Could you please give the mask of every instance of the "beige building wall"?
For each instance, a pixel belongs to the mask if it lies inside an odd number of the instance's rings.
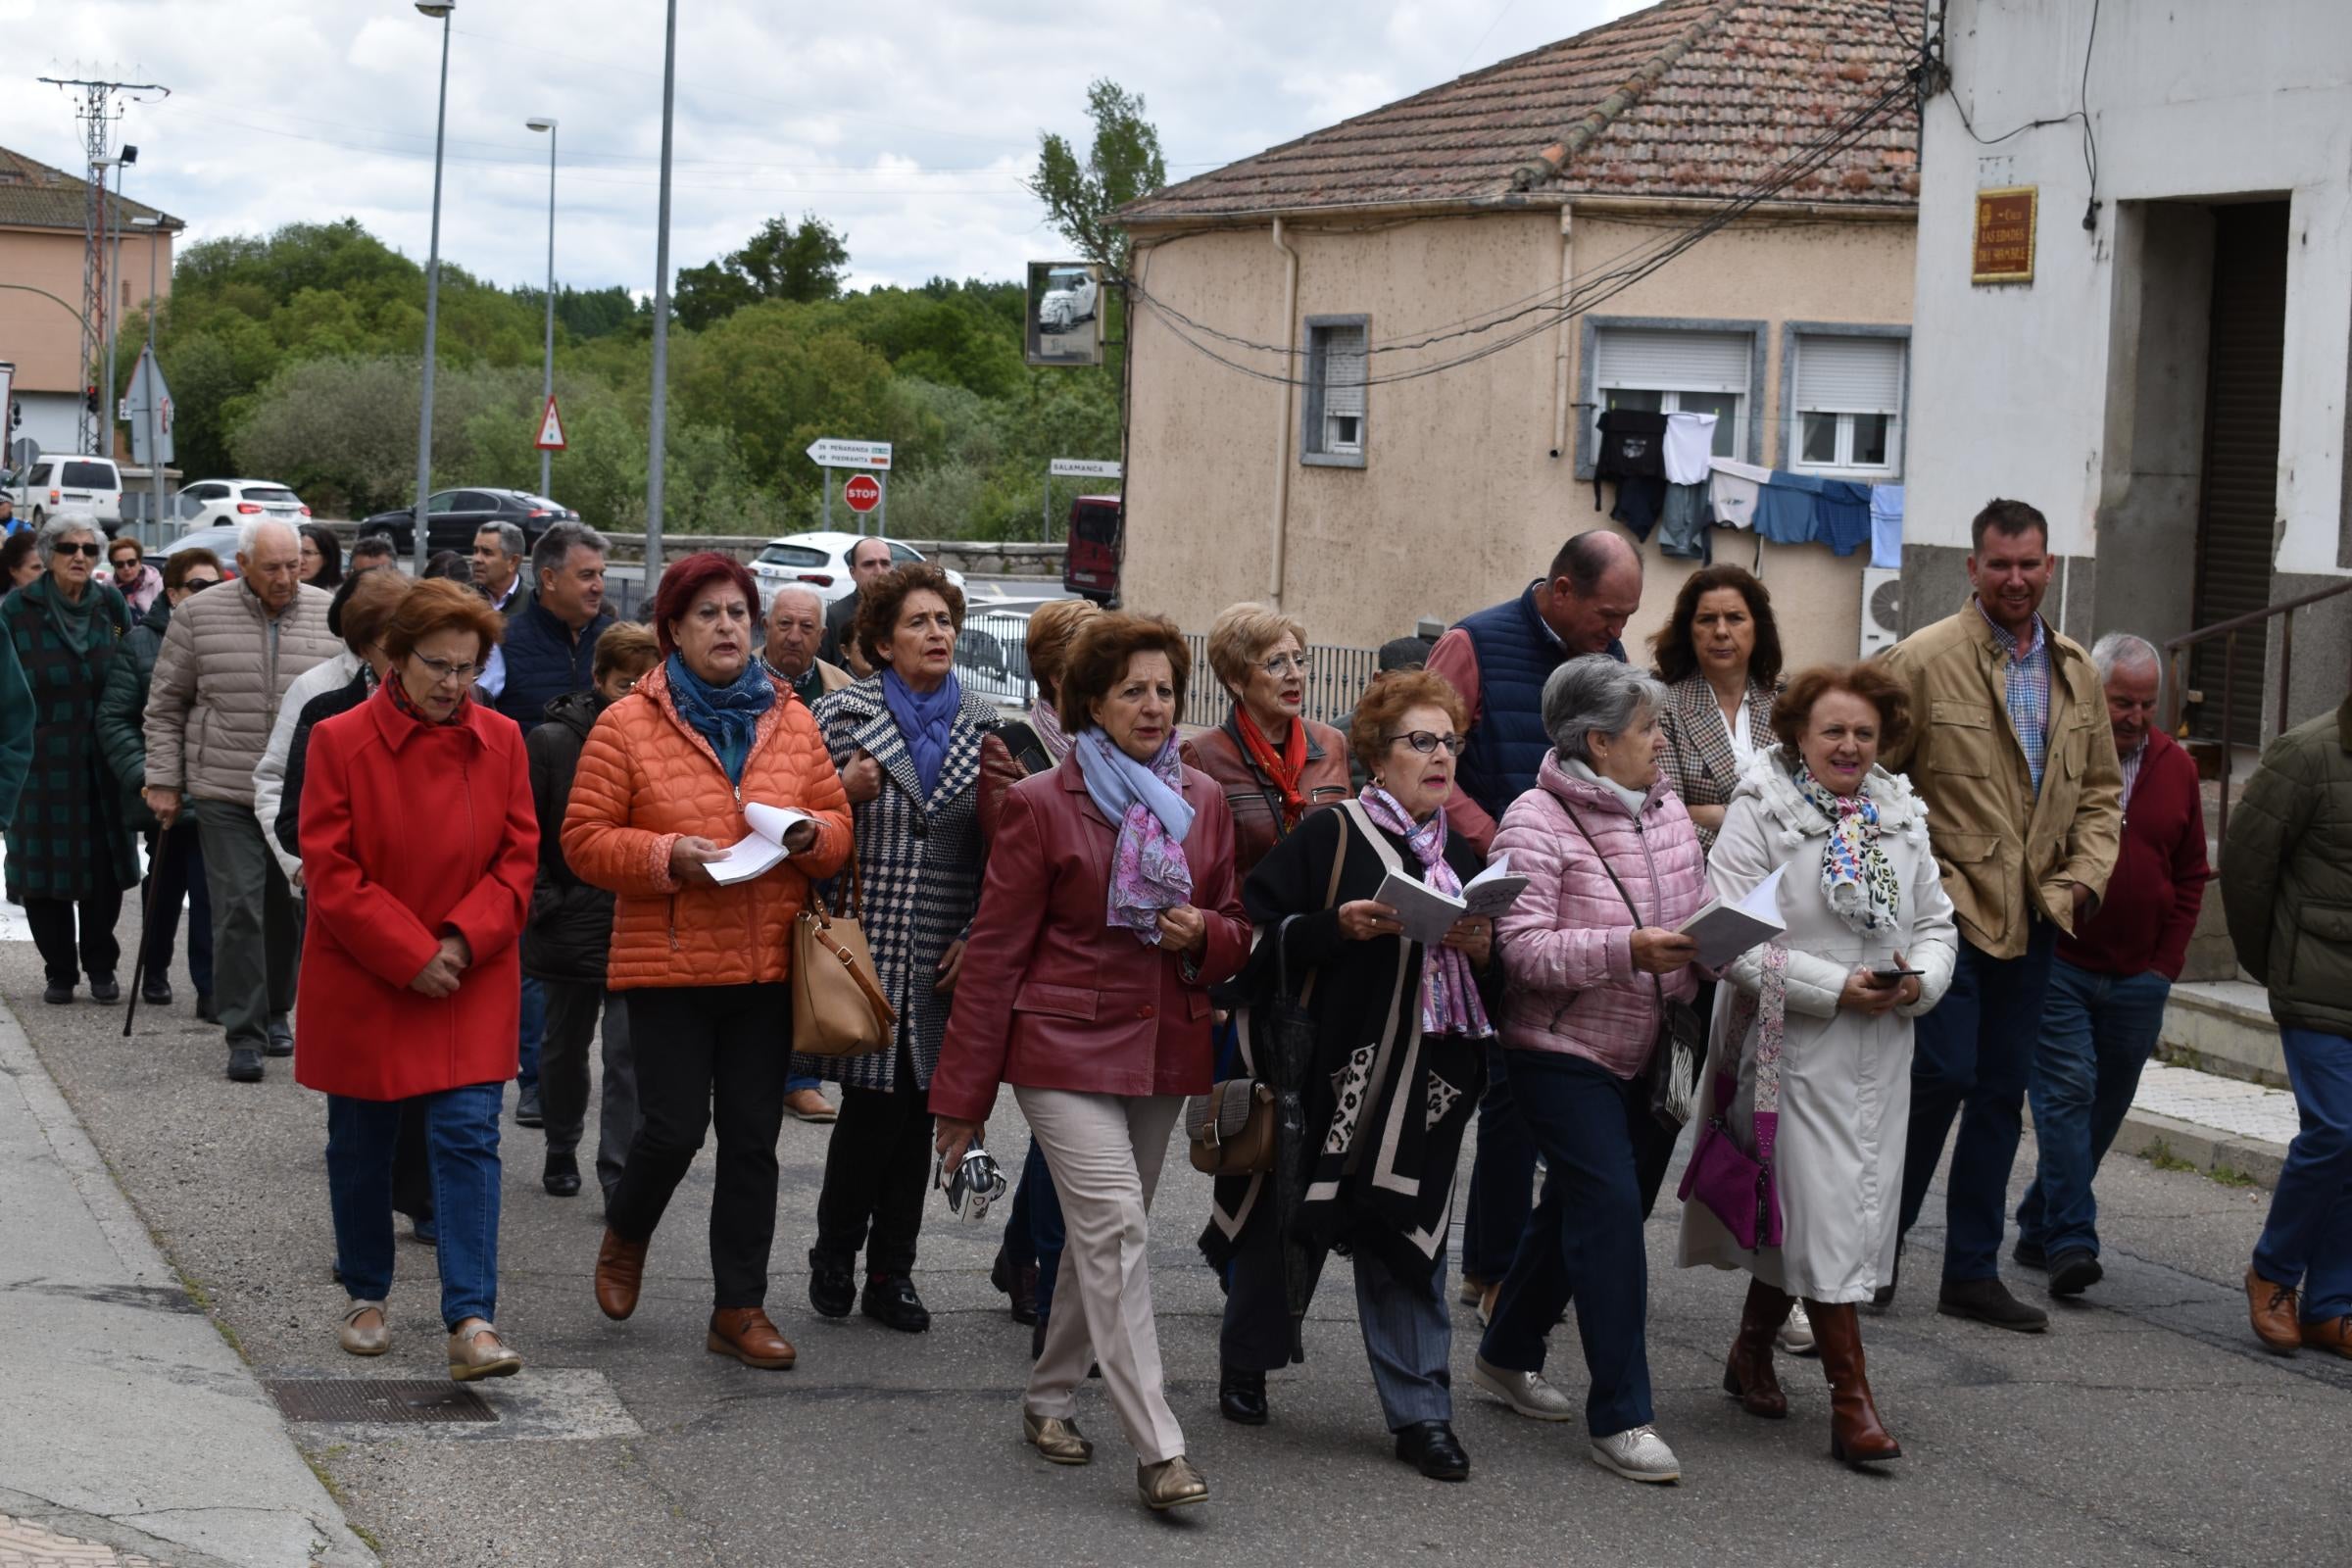
[[[1300,465],[1296,399],[1285,416],[1285,387],[1229,369],[1190,346],[1149,305],[1135,313],[1125,600],[1200,630],[1224,604],[1271,597],[1277,497],[1283,475],[1289,484],[1281,597],[1317,641],[1368,647],[1411,631],[1422,615],[1449,621],[1520,591],[1570,534],[1607,521],[1575,466],[1575,409],[1566,447],[1554,458],[1555,382],[1565,351],[1567,397],[1579,397],[1578,324],[1547,331],[1462,368],[1368,389],[1363,468]],[[1150,296],[1217,330],[1259,343],[1300,342],[1307,316],[1368,314],[1375,344],[1447,329],[1501,303],[1557,291],[1563,263],[1559,214],[1548,211],[1285,229],[1299,258],[1296,319],[1283,322],[1284,263],[1267,226],[1196,233],[1158,243],[1139,232],[1138,274]],[[1763,462],[1777,466],[1782,322],[1908,323],[1914,256],[1911,221],[1811,219],[1756,223],[1712,235],[1651,276],[1592,309],[1600,316],[1764,319]],[[1839,561],[1823,546],[1764,546],[1761,572],[1773,592],[1791,664],[1856,655],[1864,553]],[[1686,215],[1603,216],[1579,210],[1571,221],[1572,266],[1580,279],[1596,275],[1690,220]],[[1633,651],[1662,622],[1691,564],[1664,560],[1652,541],[1642,612],[1627,633]],[[1516,335],[1510,325],[1425,351],[1375,355],[1375,380]],[[1188,335],[1258,370],[1285,373],[1281,356],[1238,348],[1187,328]],[[1718,560],[1754,566],[1753,536],[1717,530]]]
[[[42,289],[72,309],[19,288],[0,289],[0,359],[14,362],[18,391],[72,393],[85,388],[87,368],[80,361],[80,312],[84,251],[81,234],[64,230],[0,228],[0,282]],[[121,241],[121,270],[110,292],[119,323],[145,308],[150,270],[149,246],[159,247],[154,259],[157,296],[169,296],[172,261],[171,238],[125,228]]]

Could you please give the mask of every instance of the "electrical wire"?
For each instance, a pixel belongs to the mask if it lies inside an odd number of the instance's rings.
[[[1964,131],[1981,146],[1995,146],[2026,132],[2080,122],[2089,197],[2082,220],[2084,230],[2095,230],[2099,207],[2097,147],[2093,122],[2087,107],[2087,87],[2098,26],[2101,0],[2092,0],[2078,95],[2078,108],[2063,115],[2034,119],[1996,136],[1986,137],[1977,130],[1953,80],[1943,51],[1946,47],[1943,30],[1948,4],[1937,12],[1936,34],[1923,45],[1923,60],[1929,60],[1943,73],[1943,90],[1949,93]]]

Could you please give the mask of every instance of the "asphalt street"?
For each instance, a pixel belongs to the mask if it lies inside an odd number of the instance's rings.
[[[2334,1564],[2352,1560],[2352,1508],[2338,1460],[2352,1446],[2352,1362],[2262,1354],[2247,1332],[2239,1281],[2267,1195],[2118,1158],[2101,1181],[2108,1281],[2039,1337],[2019,1337],[1935,1315],[1930,1298],[1941,1234],[1934,1212],[1915,1238],[1905,1294],[1891,1316],[1864,1319],[1873,1386],[1906,1457],[1878,1474],[1854,1474],[1827,1458],[1827,1391],[1815,1363],[1781,1363],[1792,1418],[1776,1424],[1743,1416],[1718,1383],[1745,1276],[1675,1270],[1673,1179],[1650,1229],[1650,1348],[1659,1428],[1683,1460],[1680,1487],[1639,1488],[1587,1463],[1581,1423],[1547,1427],[1517,1417],[1468,1386],[1476,1318],[1456,1308],[1456,1425],[1475,1464],[1467,1486],[1426,1482],[1390,1456],[1343,1280],[1317,1302],[1305,1363],[1272,1379],[1273,1423],[1251,1431],[1215,1414],[1217,1287],[1194,1251],[1207,1191],[1175,1150],[1154,1216],[1152,1265],[1171,1396],[1214,1495],[1207,1507],[1154,1519],[1134,1501],[1130,1460],[1098,1387],[1082,1396],[1082,1423],[1100,1446],[1091,1469],[1050,1468],[1019,1441],[1028,1340],[986,1281],[997,1229],[965,1229],[933,1206],[917,1278],[937,1325],[905,1338],[861,1318],[823,1322],[806,1306],[804,1263],[829,1128],[787,1123],[769,1311],[801,1350],[796,1371],[757,1373],[704,1351],[710,1155],[697,1164],[654,1245],[644,1305],[625,1325],[599,1316],[589,1283],[602,1219],[594,1197],[554,1200],[539,1191],[540,1136],[508,1120],[500,1321],[529,1369],[486,1392],[501,1420],[463,1427],[293,1427],[361,1532],[395,1565],[1072,1563],[1689,1563]],[[322,1162],[323,1103],[276,1061],[259,1088],[225,1083],[219,1032],[194,1024],[184,971],[173,1009],[144,1010],[125,1041],[121,1007],[44,1007],[32,945],[0,940],[0,990],[162,1249],[262,1377],[442,1377],[432,1252],[403,1239],[392,1303],[394,1350],[375,1364],[340,1355]],[[1585,1385],[1573,1335],[1560,1334],[1551,1372],[1574,1398]],[[1007,1095],[990,1140],[1009,1159],[1025,1145]]]

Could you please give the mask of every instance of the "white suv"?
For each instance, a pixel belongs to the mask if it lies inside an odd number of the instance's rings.
[[[184,486],[178,493],[176,514],[190,530],[219,525],[234,526],[258,517],[297,524],[312,517],[311,511],[290,488],[276,482],[251,479],[201,480]]]
[[[9,492],[17,515],[37,528],[51,515],[70,512],[89,514],[111,535],[121,523],[122,484],[119,468],[112,460],[93,456],[41,456],[10,479]]]

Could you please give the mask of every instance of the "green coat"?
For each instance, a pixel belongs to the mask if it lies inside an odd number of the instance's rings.
[[[2336,710],[2292,729],[2273,742],[2231,814],[2221,877],[2228,925],[2240,964],[2269,989],[2273,1016],[2283,1026],[2352,1038],[2352,696]]]
[[[167,596],[159,595],[143,618],[124,636],[121,651],[110,664],[98,704],[96,722],[99,746],[109,771],[121,787],[125,826],[137,833],[153,833],[161,826],[143,799],[145,768],[144,716],[154,669],[172,611]],[[192,821],[196,815],[194,800],[183,799],[180,820]]]
[[[81,648],[68,645],[50,606],[52,579],[43,576],[0,601],[0,633],[9,639],[31,691],[35,715],[32,757],[24,788],[7,834],[7,887],[12,898],[81,900],[105,888],[131,889],[139,882],[135,851],[123,819],[121,794],[99,752],[96,717],[99,695],[131,620],[126,604],[111,585],[92,583],[91,636]]]
[[[34,714],[32,698],[12,639],[0,636],[0,831],[4,831],[12,820],[29,768],[33,746]]]

